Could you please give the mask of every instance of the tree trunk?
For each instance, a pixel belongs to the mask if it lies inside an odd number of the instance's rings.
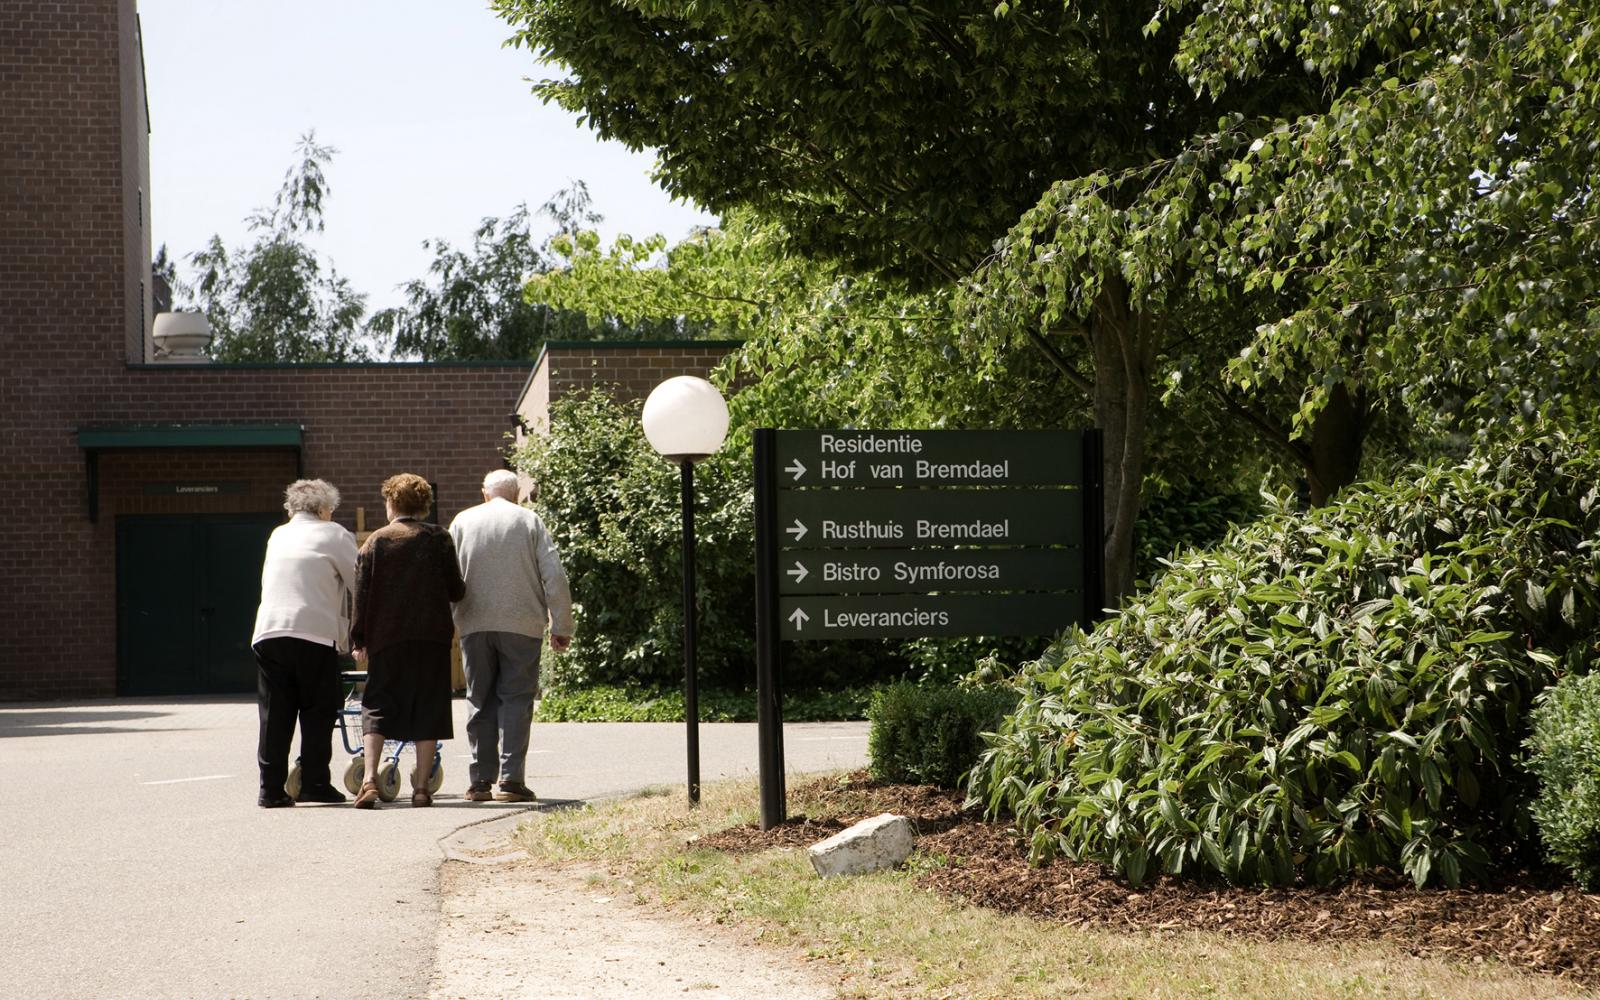
[[[1108,278],[1087,331],[1094,359],[1094,415],[1104,440],[1104,520],[1105,598],[1107,606],[1114,607],[1133,589],[1135,524],[1140,506],[1150,387],[1150,373],[1156,349],[1153,326],[1148,315],[1129,309],[1125,284],[1117,277]]]
[[[1313,506],[1324,506],[1342,488],[1354,481],[1359,471],[1368,416],[1363,392],[1354,396],[1341,384],[1333,388],[1327,403],[1314,420],[1306,465],[1310,499]]]

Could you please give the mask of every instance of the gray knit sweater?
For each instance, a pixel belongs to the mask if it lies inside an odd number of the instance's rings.
[[[484,631],[501,631],[536,637],[542,636],[548,623],[552,634],[571,636],[574,630],[569,582],[549,533],[536,513],[500,497],[458,513],[448,530],[454,540],[466,588],[466,597],[454,606],[454,621],[460,635]]]

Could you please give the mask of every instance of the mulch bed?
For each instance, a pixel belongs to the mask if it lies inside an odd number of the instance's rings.
[[[918,877],[924,886],[986,907],[1059,921],[1063,924],[1144,932],[1207,931],[1257,940],[1382,941],[1416,955],[1471,962],[1492,958],[1525,970],[1559,975],[1584,985],[1600,986],[1600,895],[1585,893],[1544,873],[1520,873],[1495,886],[1455,890],[1417,890],[1403,879],[1372,877],[1330,887],[1250,889],[1165,878],[1134,890],[1099,866],[1058,860],[1039,867],[1030,865],[1014,830],[961,811],[961,795],[929,787],[877,784],[862,771],[844,778],[814,780],[791,791],[791,798],[808,802],[816,816],[797,816],[768,832],[754,825],[731,828],[699,839],[695,845],[735,853],[808,846],[866,817],[888,811],[909,817],[918,831],[918,850],[948,860]]]

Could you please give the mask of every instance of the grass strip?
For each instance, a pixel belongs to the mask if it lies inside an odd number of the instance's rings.
[[[539,815],[519,830],[518,841],[531,855],[552,862],[603,866],[616,882],[690,913],[756,927],[765,943],[798,952],[848,975],[841,996],[857,998],[999,998],[1026,1000],[1066,997],[1263,1000],[1370,997],[1457,1000],[1495,1000],[1593,996],[1581,987],[1552,977],[1530,975],[1490,962],[1465,965],[1412,957],[1397,949],[1369,943],[1251,942],[1206,933],[1127,932],[1070,926],[964,904],[920,887],[919,874],[948,860],[918,853],[901,870],[848,879],[818,879],[800,849],[776,849],[754,854],[727,854],[696,845],[701,836],[758,819],[758,796],[753,781],[705,785],[701,806],[691,811],[676,790]],[[827,820],[826,804],[791,793],[790,815]]]

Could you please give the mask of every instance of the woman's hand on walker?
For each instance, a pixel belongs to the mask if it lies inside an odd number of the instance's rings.
[[[365,663],[367,657],[365,647],[358,647],[351,650],[353,659],[359,663]]]

